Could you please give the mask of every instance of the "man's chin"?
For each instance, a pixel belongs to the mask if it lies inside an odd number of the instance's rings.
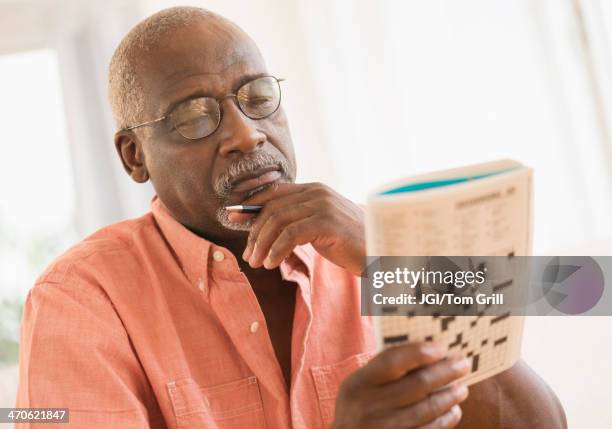
[[[251,189],[244,193],[230,194],[229,198],[226,199],[224,205],[217,210],[217,219],[224,228],[234,231],[250,231],[251,228],[256,218],[252,217],[242,222],[233,222],[229,220],[229,213],[224,208],[225,206],[242,204],[246,200],[252,197],[258,193],[264,191],[269,188],[276,186],[281,183],[292,183],[293,181],[284,174],[279,180],[269,183],[264,184],[255,188]]]

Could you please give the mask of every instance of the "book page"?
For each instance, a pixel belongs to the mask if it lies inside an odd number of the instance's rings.
[[[375,195],[369,198],[366,219],[367,247],[369,256],[504,256],[510,258],[529,254],[531,250],[532,194],[531,189],[532,171],[527,168],[519,168],[506,173],[450,186],[412,193],[381,196]],[[422,341],[435,341],[446,345],[449,355],[461,355],[471,360],[472,370],[462,381],[469,385],[485,379],[510,367],[519,359],[524,317],[499,315],[455,316],[418,316],[392,315],[374,318],[380,349],[407,342]],[[431,174],[428,179],[437,179]]]

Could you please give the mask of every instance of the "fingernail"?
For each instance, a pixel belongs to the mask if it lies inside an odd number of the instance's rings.
[[[454,361],[451,366],[453,370],[458,372],[462,372],[469,368],[469,362],[467,359],[463,358],[462,359]]]
[[[429,343],[424,346],[424,349],[423,349],[425,353],[430,355],[433,357],[441,357],[444,355],[445,351],[443,347],[440,344],[436,343]]]
[[[266,269],[270,269],[272,264],[270,258],[268,257],[270,256],[266,257],[263,263],[263,264]]]
[[[458,405],[454,405],[449,411],[440,418],[440,423],[442,427],[446,427],[457,421],[457,417],[461,417],[461,410],[459,406]]]
[[[257,248],[255,244],[252,251],[253,252],[250,252],[248,260],[249,264],[251,264],[255,261],[255,257],[257,253]]]
[[[247,246],[244,251],[242,256],[243,260],[248,261],[251,254],[250,246]]]
[[[461,415],[461,407],[460,409],[459,405],[454,405],[451,409],[451,413],[456,416]]]
[[[468,389],[465,385],[461,384],[459,384],[453,387],[453,395],[457,398],[461,399],[461,400],[465,399],[468,395]]]

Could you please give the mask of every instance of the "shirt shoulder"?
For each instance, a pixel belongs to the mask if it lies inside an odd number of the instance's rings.
[[[296,253],[308,269],[312,281],[316,283],[323,283],[329,285],[336,284],[342,284],[354,286],[359,286],[359,277],[330,261],[317,252],[311,244],[307,244],[296,247]]]
[[[306,263],[314,264],[315,267],[322,268],[327,268],[340,270],[349,273],[345,269],[335,264],[327,259],[319,253],[317,251],[312,245],[313,244],[308,243],[308,244],[297,246],[296,249],[299,253],[298,254],[302,260]]]
[[[102,228],[71,247],[52,261],[36,280],[35,285],[45,283],[63,283],[70,282],[78,272],[84,277],[111,256],[116,257],[118,253],[123,257],[135,257],[139,251],[134,248],[134,244],[142,234],[159,233],[153,216],[150,212],[138,218],[121,221]]]

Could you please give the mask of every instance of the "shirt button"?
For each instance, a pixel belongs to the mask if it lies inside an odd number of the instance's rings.
[[[259,323],[257,321],[253,321],[255,322],[251,323],[250,328],[251,333],[256,333],[259,327]]]
[[[223,252],[217,250],[213,252],[213,258],[214,260],[219,262],[224,260],[225,256]]]
[[[198,286],[199,290],[203,291],[204,289],[204,283],[202,279],[198,279],[197,288]]]

